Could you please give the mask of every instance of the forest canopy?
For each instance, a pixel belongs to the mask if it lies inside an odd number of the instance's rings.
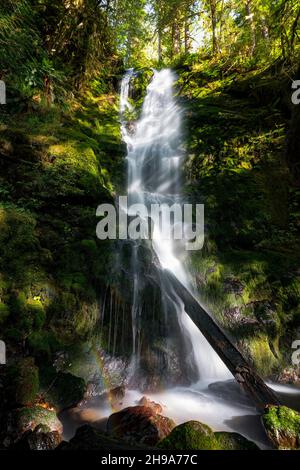
[[[167,63],[191,54],[203,53],[212,56],[231,58],[234,63],[252,66],[257,63],[282,58],[286,61],[293,61],[299,52],[300,4],[296,0],[111,0],[0,0],[0,50],[2,79],[10,75],[16,87],[26,95],[32,87],[39,87],[51,80],[58,90],[65,78],[70,78],[78,89],[88,79],[105,72],[108,76],[112,68],[121,63],[128,67],[155,64],[159,62]]]

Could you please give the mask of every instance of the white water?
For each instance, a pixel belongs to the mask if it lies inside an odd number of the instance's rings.
[[[120,110],[122,118],[122,134],[128,149],[128,199],[129,205],[141,203],[148,207],[153,203],[166,203],[170,206],[175,202],[181,202],[181,168],[183,164],[184,156],[181,127],[181,110],[174,97],[174,84],[177,76],[169,69],[158,71],[154,71],[154,75],[148,87],[141,114],[133,133],[128,132],[124,115],[126,110],[133,110],[128,98],[130,86],[130,80],[134,72],[130,70],[125,75],[122,82],[120,100]],[[183,336],[192,343],[193,359],[197,372],[198,379],[224,380],[233,377],[219,357],[186,313],[183,304],[174,291],[169,293],[169,297],[166,292],[166,302],[173,302],[173,308],[176,312]],[[159,217],[153,219],[154,225],[152,239],[152,245],[163,268],[170,270],[187,288],[191,289],[188,273],[184,264],[184,255],[183,244],[164,238],[161,228],[170,225],[169,230],[173,229],[172,222],[167,216],[162,215],[163,221],[159,224]],[[139,310],[138,300],[136,295],[133,307],[133,329],[134,355],[138,354],[138,347],[135,343],[136,332],[135,328],[136,320]],[[138,284],[138,276],[135,276],[135,283]]]
[[[125,76],[122,83],[121,97],[122,135],[128,146],[129,173],[128,178],[128,191],[132,202],[160,201],[165,200],[171,201],[178,200],[180,196],[180,170],[184,157],[181,146],[182,141],[181,130],[181,111],[173,96],[173,85],[176,78],[171,71],[166,70],[154,73],[154,78],[148,89],[141,117],[133,135],[128,132],[124,112],[133,110],[128,98],[131,77],[134,71],[129,71]],[[176,293],[170,292],[166,299],[175,308],[182,327],[182,333],[191,339],[199,381],[187,387],[175,387],[154,393],[147,393],[147,397],[162,405],[164,415],[174,419],[177,424],[192,420],[198,420],[207,424],[217,431],[236,431],[255,442],[262,448],[269,448],[261,423],[260,416],[253,406],[241,392],[234,380],[227,380],[231,375],[194,324],[184,311],[180,299],[176,298]],[[93,403],[88,402],[82,409],[76,408],[75,419],[73,409],[71,417],[63,416],[65,439],[70,439],[74,434],[77,427],[87,422],[94,423],[98,421],[105,431],[105,422],[112,410],[105,394]],[[182,252],[172,243],[163,241],[157,225],[155,226],[153,245],[162,265],[172,271],[184,285],[190,288],[189,275],[181,258]],[[137,358],[139,349],[136,339],[138,326],[137,317],[139,313],[138,295],[136,288],[133,311],[133,353]],[[282,395],[282,404],[287,398],[299,396],[299,388],[270,383],[269,386]],[[127,390],[122,408],[137,405],[144,393],[138,390]],[[137,273],[135,279],[135,289],[140,279]],[[146,163],[150,163],[147,171],[143,171]]]

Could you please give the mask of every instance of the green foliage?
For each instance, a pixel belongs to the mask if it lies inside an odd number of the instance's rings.
[[[38,369],[35,365],[34,360],[31,356],[26,358],[20,359],[14,364],[8,367],[8,386],[14,399],[17,404],[22,405],[31,404],[36,398],[39,388],[39,374]]]
[[[2,325],[6,321],[9,316],[10,312],[9,308],[6,304],[1,302],[0,305],[0,325]]]

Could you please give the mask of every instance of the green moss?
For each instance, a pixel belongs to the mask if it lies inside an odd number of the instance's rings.
[[[0,305],[0,325],[4,323],[6,323],[5,322],[9,316],[10,312],[9,307],[5,304],[1,302]]]
[[[45,322],[46,318],[46,313],[44,308],[43,305],[40,300],[36,299],[29,299],[27,303],[27,310],[29,314],[33,317],[34,327],[34,328],[38,330],[41,329]]]
[[[54,332],[50,331],[35,331],[29,335],[28,340],[28,345],[31,352],[33,354],[37,357],[45,355],[48,359],[53,354],[63,347],[63,345],[58,336]]]
[[[167,450],[215,450],[219,448],[218,443],[210,427],[197,421],[190,421],[182,424],[173,429],[173,431],[164,439],[159,443],[158,447]]]
[[[300,414],[297,412],[285,406],[268,406],[262,418],[264,426],[269,437],[275,445],[276,447],[283,448],[300,448]]]
[[[21,408],[16,411],[16,425],[20,432],[25,432],[28,430],[34,430],[37,426],[42,425],[47,427],[52,431],[62,431],[62,425],[58,419],[55,410],[46,409],[40,406],[36,405],[36,406]]]
[[[18,404],[24,405],[32,403],[36,398],[39,388],[39,373],[38,369],[35,365],[33,357],[28,357],[23,359],[19,359],[15,364],[8,367],[8,386],[15,401]]]
[[[58,372],[51,366],[41,368],[41,389],[44,398],[58,410],[60,410],[75,405],[82,400],[86,387],[84,380],[69,373]]]
[[[258,446],[241,435],[237,433],[223,432],[216,432],[215,437],[221,450],[259,450]]]
[[[256,368],[263,377],[267,377],[271,375],[271,374],[278,365],[278,359],[274,355],[270,347],[269,340],[267,335],[260,335],[254,337],[247,340],[247,345],[249,349],[251,357],[255,364]]]

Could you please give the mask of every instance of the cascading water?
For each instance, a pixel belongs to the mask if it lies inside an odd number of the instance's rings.
[[[198,420],[209,425],[216,431],[233,431],[238,432],[258,443],[261,448],[268,448],[269,444],[261,425],[261,417],[248,399],[241,392],[231,375],[209,344],[185,312],[181,300],[164,280],[164,270],[156,266],[153,272],[147,256],[144,264],[139,255],[140,248],[144,249],[140,240],[131,241],[131,273],[125,271],[133,282],[132,323],[132,361],[129,373],[133,380],[128,383],[122,407],[137,405],[144,394],[143,382],[145,374],[149,376],[151,387],[147,387],[147,397],[162,404],[164,414],[179,424],[191,420]],[[123,78],[120,99],[122,136],[128,147],[128,204],[143,203],[148,207],[151,202],[171,204],[175,201],[179,202],[181,188],[180,171],[184,156],[181,129],[181,110],[173,96],[173,87],[177,76],[169,70],[155,71],[147,92],[140,119],[134,124],[127,120],[127,114],[134,111],[129,99],[130,84],[134,71],[130,70]],[[163,238],[158,221],[154,219],[152,248],[162,267],[170,270],[188,289],[192,290],[189,273],[184,264],[182,246]],[[109,327],[107,333],[108,348],[114,357],[118,343],[123,339],[117,336],[118,322],[130,330],[129,323],[125,318],[125,314],[111,292],[105,296],[104,303],[108,304]],[[82,410],[85,424],[88,416],[92,422],[106,419],[111,413],[110,404],[105,393],[95,401],[87,401]],[[282,402],[290,403],[294,395],[298,401],[299,390],[280,386]],[[172,377],[174,363],[169,353],[174,347],[180,359],[178,365],[180,370]],[[78,424],[73,425],[66,414],[64,425],[65,430],[69,425],[66,438],[72,437]],[[166,349],[165,357],[156,356],[157,342],[162,342],[161,333],[166,341],[159,350]],[[154,288],[149,282],[153,277],[159,289]],[[159,378],[157,383],[154,379],[153,368]],[[126,367],[121,360],[117,368],[124,366],[128,375]],[[162,387],[161,376],[167,376]],[[158,294],[160,302],[154,297]]]
[[[155,71],[152,79],[148,87],[140,118],[136,123],[133,133],[129,131],[125,116],[125,111],[132,111],[132,106],[129,101],[130,81],[135,71],[129,70],[124,76],[121,87],[120,106],[123,139],[127,143],[128,179],[128,205],[143,204],[149,211],[151,204],[166,204],[170,207],[175,203],[181,203],[181,167],[183,163],[184,155],[181,127],[181,110],[174,97],[174,83],[177,77],[169,68],[159,71]],[[222,379],[232,377],[230,373],[204,337],[186,313],[182,303],[174,291],[171,291],[169,286],[164,284],[163,271],[160,276],[161,284],[162,299],[167,322],[171,315],[176,315],[184,346],[181,352],[183,356],[181,366],[188,369],[189,381]],[[182,244],[163,237],[162,228],[169,228],[171,234],[173,226],[167,227],[174,223],[167,213],[162,212],[159,216],[152,218],[153,225],[152,246],[159,260],[161,266],[171,271],[184,285],[190,289],[189,275],[182,259]],[[139,294],[140,272],[139,261],[137,255],[138,241],[133,250],[132,261],[134,285],[134,294],[132,312],[133,336],[133,357],[134,367],[138,366],[140,350],[139,340],[142,310],[141,306],[142,300]]]

